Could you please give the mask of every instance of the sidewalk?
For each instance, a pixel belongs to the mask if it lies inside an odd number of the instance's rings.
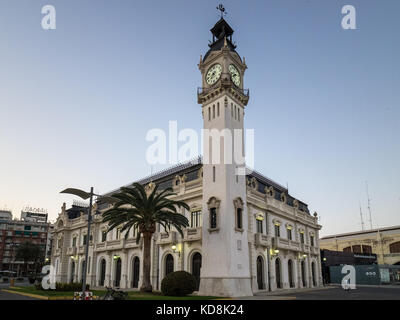
[[[331,286],[323,286],[325,287],[320,286],[322,287],[307,288],[303,288],[285,289],[279,289],[275,291],[268,291],[256,293],[255,296],[273,296],[286,295],[291,294],[308,292],[315,291],[332,289],[335,287]]]

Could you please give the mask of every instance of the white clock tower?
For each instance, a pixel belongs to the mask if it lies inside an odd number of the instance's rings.
[[[202,110],[205,133],[203,137],[203,220],[202,237],[203,259],[202,263],[200,287],[199,291],[201,295],[246,296],[252,296],[250,272],[250,263],[248,237],[248,220],[246,198],[246,178],[244,174],[245,164],[238,159],[238,154],[244,157],[244,122],[245,108],[249,99],[249,91],[243,89],[244,74],[247,67],[245,62],[235,50],[236,46],[232,41],[233,30],[222,17],[211,30],[213,41],[209,45],[210,49],[204,57],[200,59],[199,68],[202,75],[202,87],[198,91],[198,103],[202,105]]]

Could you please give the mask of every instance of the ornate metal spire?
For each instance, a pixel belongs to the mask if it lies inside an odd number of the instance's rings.
[[[223,5],[221,4],[220,3],[218,7],[215,8],[221,12],[221,18],[223,18],[223,16],[227,14],[227,13]]]

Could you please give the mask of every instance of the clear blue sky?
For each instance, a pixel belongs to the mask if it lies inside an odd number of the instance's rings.
[[[197,66],[200,54],[205,54],[210,34],[209,30],[219,18],[215,8],[219,1],[211,1],[45,0],[1,0],[0,9],[0,207],[7,205],[17,217],[23,205],[47,208],[52,219],[56,218],[63,201],[71,202],[72,198],[57,193],[64,188],[71,186],[88,189],[92,184],[98,192],[106,192],[150,174],[150,166],[146,163],[145,152],[149,144],[145,139],[147,131],[153,128],[167,129],[169,120],[177,120],[179,128],[202,129],[201,110],[196,98],[196,88],[202,84]],[[309,204],[310,210],[320,213],[323,235],[360,229],[359,202],[367,215],[365,181],[369,183],[374,226],[400,225],[400,88],[399,1],[275,0],[268,1],[223,1],[228,13],[227,20],[235,30],[234,38],[248,65],[245,86],[251,90],[251,99],[246,112],[245,124],[256,131],[256,169],[283,185],[289,184],[290,193]],[[41,28],[41,7],[49,4],[54,5],[57,11],[57,30],[45,31]],[[357,12],[357,30],[342,30],[341,25],[341,7],[347,4],[355,5]]]

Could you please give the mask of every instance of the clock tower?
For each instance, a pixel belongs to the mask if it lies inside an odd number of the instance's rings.
[[[205,56],[200,58],[199,68],[202,76],[202,88],[198,88],[198,103],[202,105],[203,124],[203,210],[202,247],[203,254],[200,287],[199,291],[201,295],[240,296],[252,296],[250,269],[249,244],[247,232],[248,228],[248,220],[246,198],[246,182],[244,156],[244,122],[245,108],[249,99],[249,91],[244,89],[244,74],[247,67],[245,62],[236,51],[236,46],[232,41],[233,30],[222,16],[211,30],[213,39]]]

